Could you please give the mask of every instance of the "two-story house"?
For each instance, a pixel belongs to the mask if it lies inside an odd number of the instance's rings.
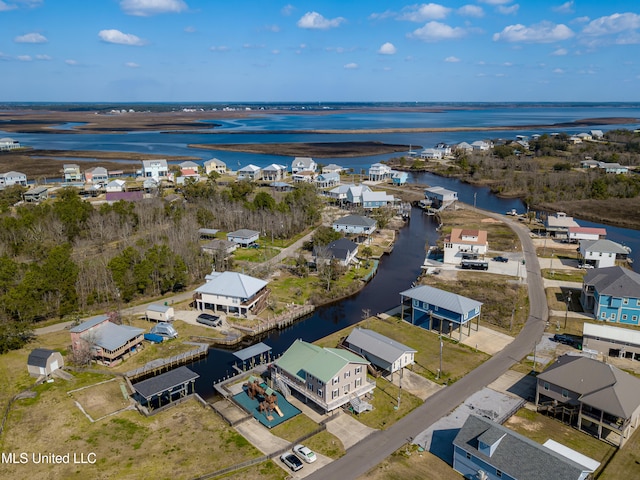
[[[106,168],[99,166],[85,170],[84,174],[85,182],[90,184],[103,186],[107,184],[109,180],[108,172]]]
[[[293,161],[292,160],[291,170],[293,174],[300,172],[316,172],[317,168],[317,164],[312,158],[308,157],[295,157]]]
[[[152,178],[157,181],[164,180],[170,180],[169,170],[167,162],[165,159],[158,159],[156,160],[143,160],[142,175],[145,178]]]
[[[345,238],[341,238],[330,243],[324,246],[314,246],[313,255],[315,264],[325,264],[335,259],[341,266],[348,266],[355,261],[358,250],[358,244]]]
[[[27,186],[27,178],[26,174],[19,172],[14,171],[10,171],[5,173],[0,174],[0,189],[15,185]]]
[[[267,166],[262,169],[262,179],[266,181],[278,181],[284,179],[286,176],[287,170],[286,166],[273,163]]]
[[[63,175],[64,183],[69,183],[82,182],[83,180],[81,171],[79,165],[75,164],[63,164]]]
[[[195,290],[194,297],[194,302],[197,310],[223,311],[227,313],[236,313],[240,315],[246,315],[250,313],[259,313],[266,305],[266,300],[270,292],[265,281],[254,277],[231,271],[219,272],[215,271],[205,277],[206,283]]]
[[[380,163],[375,163],[369,168],[368,172],[369,180],[372,181],[383,181],[391,178],[392,173],[392,169],[388,166]]]
[[[617,266],[602,268],[589,270],[584,277],[580,300],[583,308],[586,312],[592,312],[595,319],[607,322],[634,325],[639,325],[640,315],[640,274],[628,269]]]
[[[457,192],[438,186],[430,187],[424,190],[425,199],[432,207],[436,209],[445,208],[450,205],[454,203],[458,200],[458,196]]]
[[[237,170],[237,177],[238,181],[254,181],[262,179],[262,170],[255,165],[251,164],[243,167]]]
[[[274,363],[274,371],[276,379],[276,383],[281,382],[290,388],[296,391],[328,413],[373,391],[376,383],[368,381],[367,374],[367,368],[369,362],[356,354],[343,349],[329,348],[323,348],[297,339]]]
[[[625,260],[629,254],[629,250],[617,243],[606,239],[600,240],[581,240],[579,243],[579,252],[584,262],[592,265],[596,268],[603,268],[615,266],[616,260]]]
[[[212,158],[212,159],[205,161],[203,165],[204,166],[205,174],[208,175],[214,172],[222,175],[226,173],[227,168],[226,163],[216,158]]]
[[[444,242],[444,263],[455,264],[460,264],[462,260],[471,259],[476,259],[483,256],[487,253],[488,248],[487,231],[475,229],[467,229],[453,228],[450,234],[445,237]]]
[[[355,215],[348,215],[338,219],[333,222],[332,227],[333,230],[339,232],[343,232],[347,234],[352,234],[358,237],[364,236],[367,238],[374,233],[377,227],[377,222],[373,219],[365,216]]]

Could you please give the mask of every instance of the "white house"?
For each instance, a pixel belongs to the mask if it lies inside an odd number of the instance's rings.
[[[476,141],[472,142],[471,146],[474,151],[489,151],[492,145],[488,142],[481,140]]]
[[[442,159],[443,155],[443,152],[434,148],[426,148],[421,152],[420,157],[423,159]]]
[[[487,231],[472,229],[466,229],[454,228],[444,241],[444,263],[455,264],[460,264],[463,259],[474,258],[485,255],[488,249]]]
[[[16,149],[21,148],[21,146],[19,141],[12,138],[6,137],[2,138],[0,138],[0,151],[7,151]]]
[[[315,172],[309,171],[299,171],[292,174],[292,178],[293,182],[298,183],[311,183],[314,181],[315,177]]]
[[[417,351],[406,346],[374,331],[357,327],[349,334],[344,343],[350,350],[362,356],[372,364],[384,371],[392,374],[403,369],[406,366],[414,364],[414,356]]]
[[[593,139],[598,140],[602,139],[604,136],[604,134],[602,130],[591,130],[590,133]]]
[[[445,207],[453,203],[458,200],[458,196],[457,192],[438,186],[426,188],[424,192],[425,198],[434,208],[438,208]]]
[[[106,192],[121,192],[125,190],[126,181],[119,179],[115,179],[111,181],[106,185]]]
[[[203,165],[204,166],[205,174],[208,175],[215,172],[221,175],[226,173],[227,168],[226,164],[222,161],[216,158],[212,158],[212,159],[205,161]]]
[[[323,167],[322,170],[322,174],[335,173],[341,174],[340,173],[344,170],[344,168],[336,164],[330,164],[328,165]]]
[[[382,181],[386,180],[390,178],[392,174],[392,170],[389,166],[379,163],[375,163],[369,168],[368,175],[370,181]]]
[[[235,243],[245,247],[252,244],[258,240],[260,232],[252,230],[246,229],[241,229],[236,231],[230,232],[227,235],[227,240]]]
[[[455,149],[459,151],[464,153],[468,153],[473,151],[473,146],[470,144],[466,142],[461,142],[455,146]]]
[[[207,310],[232,312],[244,315],[251,313],[258,313],[265,305],[269,292],[266,281],[232,271],[214,272],[204,278],[208,281],[195,290],[194,301],[197,310]]]
[[[341,185],[327,192],[327,196],[341,203],[361,204],[362,191],[370,191],[369,187],[365,185],[345,184],[346,185]]]
[[[287,171],[287,167],[283,165],[275,164],[275,163],[267,166],[262,169],[262,179],[266,181],[277,181],[285,178]]]
[[[82,182],[82,174],[79,165],[75,164],[63,164],[63,175],[65,183]]]
[[[597,162],[600,169],[605,171],[605,173],[624,174],[628,173],[628,167],[622,166],[618,163]]]
[[[156,160],[143,160],[142,163],[143,164],[142,171],[142,176],[146,178],[152,178],[158,181],[165,179],[171,179],[169,174],[169,170],[167,162],[165,159],[158,159]]]
[[[571,242],[578,242],[581,240],[598,240],[606,238],[607,232],[605,228],[585,227],[569,227],[568,232],[568,237]]]
[[[315,172],[317,168],[317,164],[312,158],[308,157],[295,157],[292,162],[291,169],[292,173],[295,173],[304,171]]]
[[[340,173],[323,173],[319,175],[315,180],[316,186],[319,188],[326,188],[335,186],[340,183]]]
[[[377,227],[377,222],[373,219],[365,216],[355,215],[348,215],[346,216],[334,221],[332,225],[333,230],[349,234],[362,235],[370,235],[374,233]]]
[[[14,171],[10,171],[5,173],[0,174],[0,189],[14,185],[18,185],[27,186],[27,178],[26,174],[19,172]]]
[[[249,181],[253,180],[253,181],[261,179],[261,172],[262,172],[260,168],[252,164],[251,164],[241,168],[237,172],[237,179],[240,181],[246,180]]]
[[[145,313],[147,320],[153,320],[161,322],[172,322],[175,318],[175,312],[173,307],[168,305],[152,304],[148,305]]]
[[[108,182],[108,172],[106,168],[98,166],[93,168],[87,169],[84,173],[85,182],[96,185],[106,185]]]
[[[593,265],[597,268],[604,268],[614,266],[617,258],[626,258],[630,251],[619,244],[610,240],[603,239],[601,240],[580,240],[579,252],[585,262]]]

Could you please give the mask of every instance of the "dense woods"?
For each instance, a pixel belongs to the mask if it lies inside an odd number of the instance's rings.
[[[234,183],[224,188],[209,181],[185,185],[184,199],[170,202],[158,197],[136,202],[119,202],[94,206],[79,197],[75,188],[58,189],[55,200],[39,205],[22,204],[16,207],[10,207],[20,195],[20,188],[9,188],[0,192],[0,338],[0,352],[21,346],[29,337],[29,329],[35,322],[49,318],[82,315],[95,311],[113,309],[140,296],[155,296],[183,289],[188,285],[200,282],[212,267],[212,257],[201,252],[198,228],[205,227],[229,231],[244,228],[260,231],[263,235],[281,238],[292,236],[318,221],[322,207],[313,186],[303,185],[292,192],[271,194],[247,182]]]

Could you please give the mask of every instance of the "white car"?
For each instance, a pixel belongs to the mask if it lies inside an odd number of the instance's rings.
[[[293,447],[293,451],[301,458],[307,463],[312,463],[316,461],[317,457],[315,453],[307,447],[300,444]]]

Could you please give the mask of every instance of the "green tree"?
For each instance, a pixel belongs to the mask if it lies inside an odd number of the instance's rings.
[[[338,232],[334,230],[330,227],[325,226],[321,226],[316,229],[313,235],[312,240],[314,247],[327,245],[332,242],[339,239],[343,237],[342,233]]]
[[[83,228],[85,223],[93,209],[91,205],[80,198],[76,189],[68,187],[59,191],[58,197],[53,206],[54,213],[63,224],[65,229],[65,233],[68,239],[72,240],[77,237]]]
[[[141,262],[142,258],[139,252],[134,247],[127,247],[118,255],[112,258],[108,265],[108,267],[111,272],[113,280],[119,290],[122,300],[128,302],[133,299],[138,290],[138,288],[134,274],[135,266]]]
[[[254,196],[253,203],[256,209],[261,210],[266,210],[273,211],[276,206],[276,201],[271,195],[264,191],[260,191]]]

